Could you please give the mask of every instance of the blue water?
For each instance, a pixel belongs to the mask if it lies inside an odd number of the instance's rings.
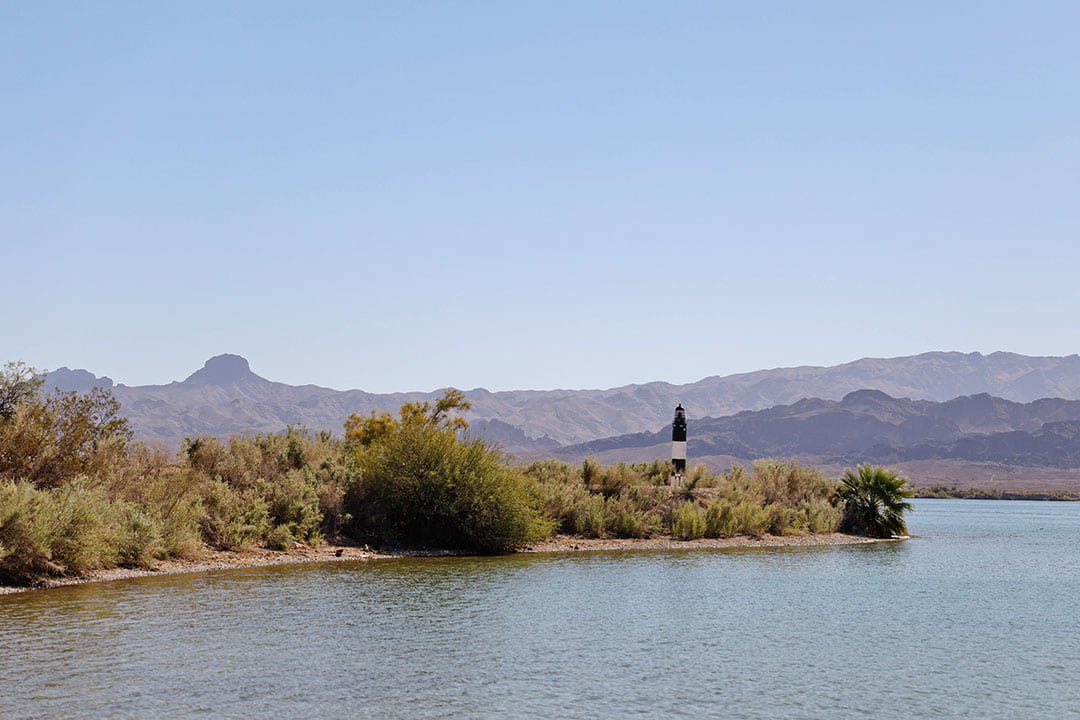
[[[919,536],[903,543],[817,548],[573,553],[479,558],[418,559],[261,568],[94,584],[0,597],[0,716],[6,718],[79,717],[356,717],[389,718],[562,717],[885,718],[889,717],[1060,718],[1080,715],[1080,503],[920,500],[908,525]]]

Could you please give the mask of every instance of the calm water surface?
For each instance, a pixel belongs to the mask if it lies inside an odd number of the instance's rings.
[[[564,717],[886,718],[891,717],[1051,718],[1080,716],[1080,503],[923,500],[909,521],[918,537],[908,542],[858,547],[532,555],[485,558],[416,559],[253,569],[95,584],[0,597],[0,718],[297,717],[387,718]]]

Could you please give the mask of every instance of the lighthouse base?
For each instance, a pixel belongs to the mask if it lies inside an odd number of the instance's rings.
[[[673,458],[672,463],[672,470],[669,483],[672,487],[681,487],[684,483],[686,472],[686,460],[682,458]]]

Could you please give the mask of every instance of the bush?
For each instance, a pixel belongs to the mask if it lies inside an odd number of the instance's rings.
[[[117,561],[116,529],[113,524],[117,511],[101,491],[75,485],[61,488],[54,492],[54,516],[52,521],[55,532],[51,549],[52,559],[69,573],[81,574],[89,570],[114,565]]]
[[[736,524],[732,504],[727,500],[719,497],[708,506],[705,515],[706,526],[705,535],[709,537],[720,538],[732,537],[739,531]]]
[[[623,494],[636,479],[633,470],[624,463],[620,462],[612,465],[598,473],[598,491],[606,497],[617,497]]]
[[[320,540],[319,529],[323,518],[320,508],[320,500],[316,488],[315,474],[308,467],[303,470],[291,470],[276,483],[264,483],[262,487],[263,493],[267,499],[270,518],[274,525],[286,527],[291,537],[309,543],[316,543]]]
[[[127,420],[120,415],[120,405],[105,388],[94,388],[85,393],[55,391],[47,395],[40,394],[41,378],[22,363],[7,363],[0,372],[0,478],[28,480],[38,488],[55,487],[74,481],[77,475],[95,476],[126,456],[131,433]]]
[[[842,518],[842,510],[829,501],[824,499],[815,499],[807,502],[799,508],[796,520],[796,526],[810,533],[827,533],[834,532],[839,528]]]
[[[660,461],[631,465],[617,463],[605,469],[590,458],[579,467],[551,460],[532,463],[523,471],[534,483],[546,513],[561,531],[589,537],[643,537],[664,532],[679,536],[730,537],[739,534],[758,535],[773,533],[781,535],[836,531],[841,515],[834,502],[835,484],[813,468],[770,460],[758,461],[750,472],[737,465],[718,477],[700,462],[689,472],[683,485],[677,489],[667,485],[669,473],[667,464]],[[683,508],[691,502],[704,521],[703,531],[689,509]]]
[[[468,548],[486,552],[504,551],[547,536],[552,526],[540,514],[536,499],[518,470],[508,466],[499,453],[479,438],[461,439],[454,430],[422,419],[404,419],[358,452],[359,479],[345,498],[356,531],[397,542]]]
[[[606,528],[607,524],[604,497],[596,495],[587,495],[569,509],[569,522],[573,533],[584,537],[601,538],[606,537]]]
[[[271,549],[281,551],[289,550],[294,545],[295,540],[288,527],[282,525],[274,528],[267,536],[267,546]]]
[[[256,495],[235,490],[222,480],[218,479],[212,482],[207,489],[204,498],[205,511],[200,523],[204,538],[213,547],[228,550],[244,549],[260,541],[265,537],[270,525],[268,511],[265,501]]]
[[[54,532],[52,523],[54,512],[52,497],[48,492],[37,489],[29,482],[0,481],[0,580],[4,583],[27,584],[47,575],[61,574],[64,568],[53,562],[51,549]]]
[[[351,522],[351,516],[345,512],[344,499],[349,480],[347,468],[339,455],[322,459],[315,473],[315,488],[319,504],[319,512],[322,518],[321,529],[322,534],[332,539],[337,539],[341,528]],[[329,442],[328,438],[323,440],[324,444]]]
[[[581,474],[581,482],[587,486],[592,486],[600,476],[602,469],[596,459],[592,457],[588,457],[583,462]]]
[[[540,486],[579,486],[581,482],[581,470],[568,463],[552,459],[536,461],[524,468],[524,474]]]
[[[344,511],[344,498],[350,475],[345,443],[325,431],[313,436],[301,427],[289,427],[285,433],[235,437],[225,442],[205,436],[184,441],[182,462],[162,449],[130,443],[130,428],[119,414],[120,406],[103,388],[84,393],[41,393],[41,376],[20,362],[0,367],[0,582],[31,583],[52,575],[76,574],[117,564],[145,566],[165,557],[196,557],[208,546],[238,550],[262,542],[282,547],[296,541],[317,543],[324,533],[336,538],[341,524],[350,518]]]
[[[707,524],[705,516],[694,502],[690,501],[680,505],[676,513],[674,523],[672,528],[673,534],[682,539],[689,540],[701,538],[705,535]]]
[[[644,510],[635,508],[632,503],[625,501],[614,503],[608,515],[610,519],[607,524],[613,536],[621,538],[644,538],[660,532],[662,525],[659,517]]]
[[[643,483],[656,486],[667,485],[669,481],[671,473],[671,467],[670,463],[658,459],[648,463],[639,463],[631,465],[631,468],[641,480]]]
[[[772,519],[769,512],[762,505],[749,501],[742,501],[733,507],[733,521],[738,533],[758,537],[766,534],[772,523]]]
[[[174,557],[195,558],[205,549],[200,524],[204,514],[204,506],[202,502],[202,491],[195,475],[186,469],[173,467],[142,478],[141,492],[134,501],[142,505],[150,516],[159,525],[161,538],[161,551],[157,557]]]
[[[153,560],[167,555],[161,523],[150,515],[147,509],[133,503],[122,503],[123,514],[118,534],[117,549],[118,560],[121,564],[145,567],[151,565]]]
[[[55,489],[40,489],[25,481],[3,481],[0,485],[0,576],[5,583],[29,584],[48,576],[83,573],[90,570],[114,565],[118,558],[118,531],[112,520],[120,511],[99,491],[76,485]]]

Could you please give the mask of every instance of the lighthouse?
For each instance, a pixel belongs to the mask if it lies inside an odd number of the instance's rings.
[[[684,407],[680,404],[675,408],[675,415],[672,426],[672,485],[680,485],[686,470],[686,450],[687,426]]]

